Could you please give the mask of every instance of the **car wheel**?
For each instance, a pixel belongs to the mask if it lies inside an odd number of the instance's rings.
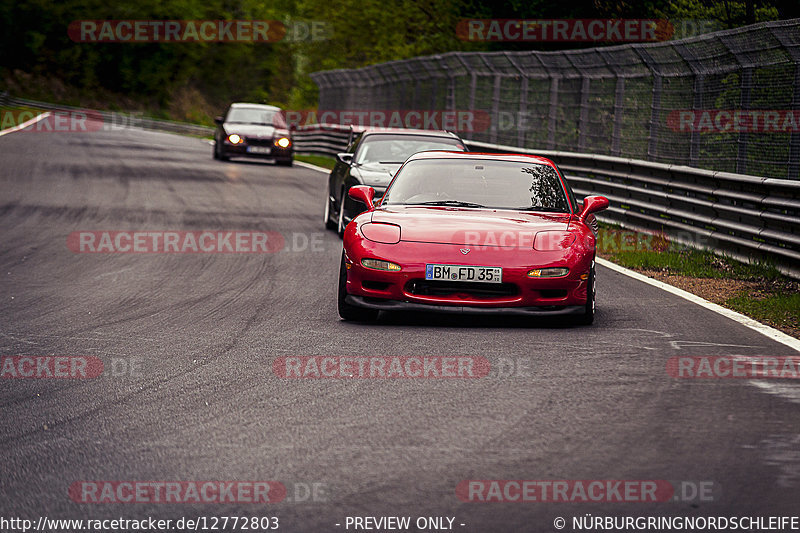
[[[584,308],[584,312],[579,317],[578,322],[583,325],[589,325],[593,323],[596,309],[596,287],[594,261],[589,274],[589,277],[587,287],[587,301]]]
[[[218,159],[217,146],[217,142],[215,141],[212,151],[212,153],[213,159],[217,160]]]
[[[344,216],[346,196],[347,193],[343,191],[338,216],[337,228],[337,232],[341,238],[343,237],[346,225],[344,221]]]
[[[325,229],[330,230],[336,228],[337,224],[331,220],[330,216],[331,212],[331,203],[329,195],[326,195],[326,199],[324,213],[324,219]]]
[[[347,271],[343,252],[341,260],[338,287],[338,296],[337,300],[338,306],[338,312],[341,318],[348,321],[365,322],[373,322],[377,319],[379,312],[378,310],[357,307],[351,305],[346,302],[347,290],[346,292]]]
[[[221,160],[222,161],[228,161],[229,157],[224,155],[221,143],[216,143],[215,146],[216,153],[217,155],[217,159]]]

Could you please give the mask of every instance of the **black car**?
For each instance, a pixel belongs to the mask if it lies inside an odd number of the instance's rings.
[[[227,160],[232,157],[246,157],[266,159],[274,159],[276,164],[289,166],[293,165],[294,149],[291,133],[286,123],[284,114],[280,108],[274,106],[246,103],[232,103],[224,116],[216,117],[215,121],[217,125],[214,134],[215,144],[213,153],[214,159]]]
[[[347,223],[364,210],[364,206],[350,199],[347,193],[353,185],[366,185],[375,188],[375,201],[380,200],[395,173],[406,159],[417,152],[433,150],[466,151],[465,144],[456,134],[446,131],[406,129],[383,129],[353,131],[345,152],[337,154],[337,162],[329,177],[326,204],[324,210],[324,221],[327,229],[336,229],[341,236]]]

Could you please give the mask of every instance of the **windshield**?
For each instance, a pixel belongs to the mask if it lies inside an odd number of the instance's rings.
[[[554,168],[545,164],[475,159],[424,159],[409,162],[399,172],[384,198],[383,204],[406,205],[442,205],[566,213],[570,212],[568,201],[560,180]]]
[[[238,107],[230,109],[225,122],[234,123],[268,125],[284,128],[287,127],[282,113],[278,110],[273,110],[257,108]]]
[[[422,151],[438,150],[459,151],[464,151],[464,147],[458,139],[442,137],[401,135],[369,135],[361,144],[356,155],[355,163],[361,165],[376,163],[391,163],[400,164],[413,154]]]

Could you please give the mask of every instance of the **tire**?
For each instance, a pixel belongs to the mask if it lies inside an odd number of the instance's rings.
[[[346,198],[347,193],[343,190],[337,221],[337,232],[340,237],[343,237],[346,226],[344,219],[344,214]]]
[[[346,302],[347,290],[346,292],[347,271],[343,252],[341,260],[338,287],[338,295],[337,300],[338,308],[338,312],[341,318],[347,321],[364,322],[373,322],[378,319],[379,310],[356,307],[351,305]]]
[[[587,301],[584,308],[584,312],[579,316],[577,322],[582,325],[590,325],[593,323],[596,312],[596,288],[594,263],[593,261],[589,276],[587,288]]]
[[[221,143],[216,143],[215,145],[216,157],[219,160],[224,161],[228,161],[229,157],[224,155],[222,150]]]
[[[326,194],[326,203],[324,211],[324,222],[326,230],[332,230],[336,228],[337,224],[330,219],[331,203],[330,199],[329,194]]]
[[[214,160],[218,160],[217,147],[217,145],[216,140],[214,146],[212,150],[212,155]]]

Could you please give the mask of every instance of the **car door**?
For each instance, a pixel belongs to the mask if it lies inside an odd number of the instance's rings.
[[[351,165],[337,161],[329,178],[329,195],[334,198],[334,203],[335,213],[339,210],[341,203],[346,196],[347,190],[345,183],[349,180]],[[346,153],[355,153],[362,137],[360,133],[352,140],[345,150]]]

